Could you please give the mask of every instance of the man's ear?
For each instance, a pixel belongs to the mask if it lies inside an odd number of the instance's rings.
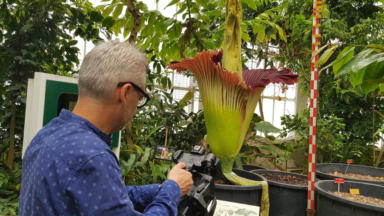
[[[127,104],[127,100],[126,98],[127,94],[129,94],[132,88],[132,85],[128,83],[128,84],[123,85],[120,89],[120,92],[118,92],[118,97],[119,101],[120,101],[125,104],[126,102]]]

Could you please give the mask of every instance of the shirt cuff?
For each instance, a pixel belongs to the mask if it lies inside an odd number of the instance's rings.
[[[167,197],[171,199],[172,203],[176,204],[177,205],[179,204],[181,197],[181,190],[178,184],[173,180],[168,180],[164,181],[159,189],[157,197]]]

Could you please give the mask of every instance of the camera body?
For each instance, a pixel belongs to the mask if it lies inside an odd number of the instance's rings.
[[[212,153],[205,155],[205,149],[201,146],[195,146],[190,153],[185,153],[181,150],[174,152],[171,160],[175,163],[182,162],[186,164],[186,170],[192,173],[194,183],[187,195],[183,196],[178,207],[178,216],[213,216],[216,206],[215,186],[214,182],[220,179],[222,175],[222,172],[220,160]]]

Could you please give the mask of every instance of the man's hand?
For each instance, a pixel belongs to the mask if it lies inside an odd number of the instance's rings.
[[[192,183],[193,185],[192,175],[191,173],[183,169],[185,166],[185,164],[181,162],[174,166],[168,174],[168,179],[173,180],[178,184],[181,190],[181,196],[182,196],[186,195],[191,188]]]

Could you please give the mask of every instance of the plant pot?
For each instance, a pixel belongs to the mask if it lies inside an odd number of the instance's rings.
[[[268,186],[270,206],[269,216],[306,216],[307,214],[306,210],[307,208],[308,186],[301,186],[281,183],[273,181],[268,180]],[[266,173],[277,175],[289,175],[294,176],[298,178],[308,180],[308,176],[299,174],[279,171],[265,170],[253,170],[252,172],[260,175]]]
[[[327,173],[336,171],[342,173],[344,173],[347,167],[347,164],[334,163],[330,163],[328,164],[317,164],[316,167],[316,178],[323,180],[334,180],[334,178],[344,178],[345,180],[359,182],[374,184],[376,184],[384,186],[384,181],[368,180],[364,180],[348,178],[334,176]],[[358,174],[369,175],[375,177],[384,177],[384,169],[374,167],[357,165],[350,164],[348,168],[347,173],[353,173]]]
[[[315,183],[315,188],[317,200],[317,216],[377,216],[384,215],[384,207],[380,207],[372,205],[354,201],[344,198],[339,197],[328,192],[329,191],[334,192],[338,190],[338,185],[332,180],[327,180],[323,181],[319,181]],[[345,192],[349,193],[349,188],[355,189],[359,189],[361,195],[366,196],[384,199],[384,187],[379,185],[357,182],[349,181],[345,181],[345,183],[340,185],[340,192]]]
[[[268,169],[259,166],[244,164],[242,164],[243,170],[249,171],[256,170],[266,170]]]
[[[262,185],[246,186],[232,185],[220,184],[216,184],[216,197],[218,200],[222,200],[226,201],[239,203],[256,206],[261,206]],[[245,170],[233,169],[232,171],[239,176],[250,180],[259,181],[267,181],[265,178],[259,175]]]

